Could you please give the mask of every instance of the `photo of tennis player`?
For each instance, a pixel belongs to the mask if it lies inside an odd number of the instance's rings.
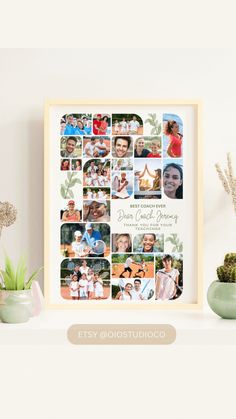
[[[165,159],[164,162],[163,175],[163,179],[162,179],[164,195],[169,198],[172,199],[183,199],[183,164],[182,159]]]
[[[139,115],[135,114],[112,114],[112,134],[115,135],[131,135],[129,134],[138,135],[142,135],[143,133],[143,121],[141,117]]]
[[[71,300],[103,300],[109,298],[110,294],[110,264],[108,260],[104,259],[81,259],[64,259],[61,264],[61,295],[64,299]]]
[[[133,250],[134,252],[145,253],[152,253],[163,252],[164,250],[164,234],[146,233],[142,234],[135,235],[133,243]]]
[[[96,187],[91,187],[93,188],[87,187],[89,188],[85,187],[84,189],[83,187],[83,199],[86,200],[98,199],[105,200],[109,200],[110,198],[110,188]]]
[[[61,204],[61,211],[60,218],[62,222],[78,222],[82,220],[82,205],[81,200],[77,202],[74,200],[63,200]]]
[[[134,199],[161,199],[161,177],[162,161],[157,159],[134,159]]]
[[[161,158],[162,156],[162,148],[161,137],[159,136],[152,136],[150,137],[140,137],[135,140],[134,145],[134,157],[137,158]]]
[[[105,157],[109,155],[110,151],[110,137],[104,136],[99,136],[95,137],[93,136],[91,137],[84,137],[83,142],[83,158],[102,157],[100,158]]]
[[[131,136],[115,136],[117,137],[112,137],[112,156],[117,158],[121,159],[125,158],[130,157],[133,155],[133,140]]]
[[[97,136],[98,135],[110,135],[111,133],[111,116],[107,114],[96,114],[94,115],[93,116],[93,134]]]
[[[92,131],[92,114],[67,114],[62,117],[60,121],[60,134],[65,136],[82,135],[91,135]]]
[[[156,256],[156,265],[155,272],[156,270],[155,281],[155,299],[160,301],[173,300],[177,298],[182,294],[183,290],[183,259],[182,254],[161,254]]]
[[[112,254],[112,276],[115,278],[154,278],[154,256],[151,254]]]
[[[125,233],[121,233],[119,234],[112,234],[112,252],[117,253],[128,253],[132,252],[132,239],[130,234]]]
[[[66,158],[77,158],[82,156],[82,141],[81,137],[77,136],[71,136],[67,137],[63,136],[60,140],[61,153],[61,157]]]
[[[163,114],[163,125],[164,129],[163,142],[163,154],[164,158],[181,158],[183,154],[182,152],[183,140],[183,123],[180,117],[174,114]]]
[[[110,222],[110,201],[107,201],[103,199],[93,199],[91,200],[84,200],[83,203],[83,221],[96,222]]]
[[[112,279],[111,284],[112,282],[112,299],[123,301],[146,301],[154,298],[154,293],[155,283],[154,279],[141,279],[138,278],[129,280],[123,279]]]
[[[110,226],[104,223],[94,224],[89,222],[87,223],[66,223],[62,225],[61,230],[61,254],[65,257],[107,257],[110,253]]]
[[[110,160],[102,159],[93,159],[88,161],[84,164],[83,171],[83,186],[90,188],[92,188],[97,187],[95,188],[104,187],[110,187]]]
[[[120,171],[122,172],[112,172],[112,199],[126,199],[128,198],[132,195],[133,191],[133,182],[132,173],[130,172],[124,172]]]

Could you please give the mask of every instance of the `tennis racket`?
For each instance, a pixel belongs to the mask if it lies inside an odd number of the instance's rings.
[[[105,253],[106,249],[106,245],[104,241],[100,240],[96,240],[92,245],[91,247],[90,254],[100,255]]]

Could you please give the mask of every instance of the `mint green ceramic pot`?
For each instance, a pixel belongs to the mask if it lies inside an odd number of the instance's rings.
[[[221,282],[217,280],[213,282],[210,286],[208,290],[207,297],[208,303],[212,310],[221,317],[225,319],[236,319],[236,283],[231,283]]]
[[[27,322],[32,315],[33,309],[33,301],[32,294],[31,290],[26,290],[12,291],[0,290],[0,318],[2,322],[7,323],[20,323]]]

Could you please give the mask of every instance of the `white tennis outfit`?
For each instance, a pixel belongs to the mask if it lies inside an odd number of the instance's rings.
[[[79,289],[80,297],[83,298],[87,298],[88,296],[88,280],[86,279],[80,279],[79,282],[79,286],[83,288],[81,288]]]
[[[92,275],[87,275],[88,283],[88,291],[90,292],[94,292],[94,288],[93,277]]]
[[[79,293],[79,282],[77,281],[71,281],[69,288],[70,286],[70,296],[73,297],[78,297]]]
[[[130,196],[129,195],[129,194],[127,190],[127,186],[124,186],[124,187],[120,192],[116,192],[115,195],[119,198],[124,199]],[[120,183],[119,187],[121,187],[122,185],[122,183]]]
[[[82,265],[79,269],[79,270],[82,276],[82,274],[84,274],[88,275],[89,267],[88,266],[84,268]]]
[[[131,301],[132,297],[129,295],[125,294],[125,292],[123,291],[121,291],[121,296],[120,294],[119,300],[127,301]]]
[[[95,297],[103,297],[104,295],[103,289],[103,285],[98,281],[94,283],[95,293]]]
[[[121,133],[124,134],[127,132],[127,122],[125,121],[121,121],[120,125],[121,127]]]
[[[74,241],[73,243],[72,241],[72,249],[75,254],[75,256],[81,256],[83,253],[85,246],[85,244],[83,243]]]
[[[138,129],[140,125],[138,121],[131,120],[129,123],[129,129],[133,134],[134,132],[134,134],[138,132]]]

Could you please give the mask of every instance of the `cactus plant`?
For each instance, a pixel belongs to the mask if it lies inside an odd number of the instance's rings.
[[[224,265],[218,267],[217,270],[217,275],[220,282],[229,282],[231,283],[236,282],[236,253],[229,253],[225,255],[224,261]]]

